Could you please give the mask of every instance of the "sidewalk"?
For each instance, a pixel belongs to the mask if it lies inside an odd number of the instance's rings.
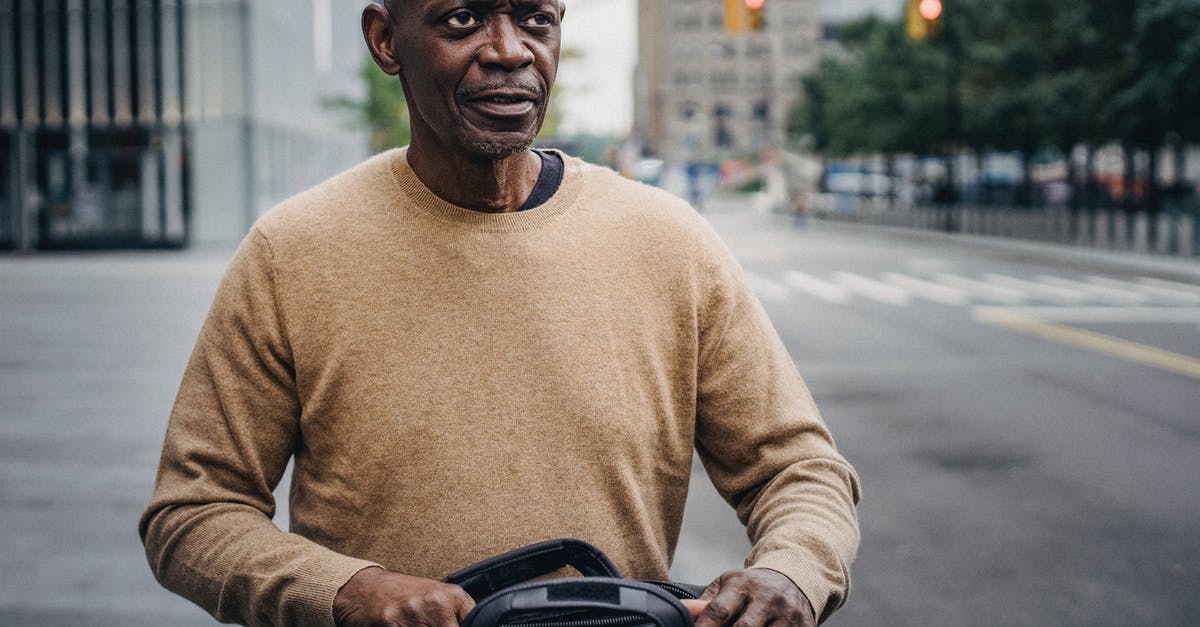
[[[0,256],[0,521],[0,549],[6,564],[0,575],[0,625],[186,626],[214,624],[204,612],[159,587],[150,574],[136,531],[137,519],[150,494],[167,418],[183,369],[217,283],[232,250],[174,252],[46,254],[30,257]]]

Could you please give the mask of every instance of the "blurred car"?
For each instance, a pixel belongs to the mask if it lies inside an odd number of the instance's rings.
[[[915,186],[901,178],[877,172],[845,171],[831,171],[823,176],[817,193],[812,198],[809,209],[820,212],[850,212],[865,208],[873,208],[882,209],[894,206],[912,206],[916,193]]]
[[[662,177],[665,165],[663,159],[651,158],[646,158],[637,161],[634,165],[633,170],[633,178],[641,182],[652,185],[657,185]]]

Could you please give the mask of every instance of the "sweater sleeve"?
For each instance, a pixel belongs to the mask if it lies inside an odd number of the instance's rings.
[[[708,302],[701,319],[697,418],[697,450],[715,487],[736,510],[753,544],[745,566],[752,568],[769,568],[787,575],[807,596],[822,621],[843,604],[850,590],[850,568],[859,540],[856,506],[860,496],[858,475],[840,454],[790,356],[727,247],[718,242],[710,246],[709,275],[711,279]]]
[[[332,602],[338,590],[352,575],[372,563],[340,555],[299,536],[281,531],[271,520],[275,510],[273,493],[299,440],[299,406],[290,349],[276,299],[269,244],[256,229],[244,240],[223,280],[186,369],[167,430],[155,490],[138,526],[154,576],[167,588],[197,603],[219,620],[254,625],[333,625]]]

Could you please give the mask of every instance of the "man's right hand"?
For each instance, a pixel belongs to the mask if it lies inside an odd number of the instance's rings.
[[[371,567],[358,572],[338,591],[333,604],[333,614],[336,624],[340,627],[420,625],[453,627],[459,625],[475,605],[474,600],[459,586],[390,572],[378,567]]]

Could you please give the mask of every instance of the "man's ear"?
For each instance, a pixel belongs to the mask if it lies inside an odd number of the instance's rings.
[[[401,66],[394,50],[395,32],[395,27],[390,14],[384,5],[373,2],[364,7],[362,18],[362,29],[365,41],[373,59],[383,72],[393,76],[399,74]]]

